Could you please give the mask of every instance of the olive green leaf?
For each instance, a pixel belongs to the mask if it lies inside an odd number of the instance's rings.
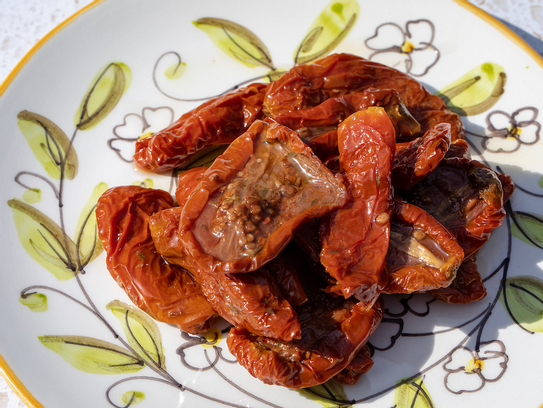
[[[62,177],[66,179],[72,179],[76,176],[78,169],[78,159],[75,151],[70,141],[63,131],[55,124],[48,119],[38,114],[27,111],[21,111],[18,115],[18,126],[27,141],[35,156],[44,168],[48,175],[54,179],[58,180]]]
[[[274,69],[270,71],[267,74],[262,77],[263,82],[268,83],[270,83],[275,81],[281,78],[287,71],[283,69]]]
[[[219,49],[229,56],[249,67],[264,66],[273,69],[273,64],[268,49],[260,39],[255,34],[245,27],[230,21],[216,18],[202,18],[192,23],[198,28],[205,32]]]
[[[93,80],[86,93],[75,116],[75,124],[78,129],[83,130],[88,130],[93,128],[99,124],[114,108],[120,100],[122,96],[129,86],[131,81],[131,71],[127,65],[116,62],[108,64],[100,70]]]
[[[530,245],[543,249],[543,216],[526,212],[518,212],[514,211],[514,223],[512,224],[511,231],[512,235],[524,242]]]
[[[395,389],[394,400],[394,406],[397,408],[429,408],[434,407],[431,397],[421,378],[419,377],[406,382],[400,381],[400,385]]]
[[[141,402],[145,399],[145,395],[143,392],[135,391],[128,391],[123,394],[122,399],[123,403],[124,403],[128,406],[136,405],[137,404]]]
[[[186,69],[186,64],[183,62],[179,62],[179,63],[172,65],[165,70],[164,73],[165,77],[169,79],[177,79],[181,77],[184,73]]]
[[[209,167],[213,163],[215,159],[219,156],[226,150],[229,145],[227,144],[220,144],[203,149],[198,152],[194,154],[190,161],[178,169],[185,171],[193,168],[200,167]]]
[[[96,218],[95,210],[97,202],[101,195],[106,191],[108,187],[106,183],[99,183],[94,189],[86,204],[80,214],[76,230],[75,238],[79,251],[79,265],[82,267],[86,265],[96,258],[103,250],[103,246],[98,234],[98,228]]]
[[[329,53],[344,39],[355,24],[360,11],[359,3],[355,0],[332,0],[324,9],[309,28],[301,43],[294,53],[294,61],[296,65],[303,64],[324,56]]]
[[[318,403],[325,408],[348,408],[352,406],[341,384],[333,380],[330,380],[324,384],[303,389],[296,390],[302,395],[309,399]]]
[[[24,248],[31,257],[55,276],[58,280],[66,280],[74,277],[77,272],[79,272],[75,262],[77,251],[75,244],[54,221],[30,205],[18,200],[9,200],[8,204],[12,209],[18,236],[21,243]]]
[[[121,323],[129,343],[136,353],[145,360],[154,362],[156,366],[165,369],[165,357],[164,357],[161,337],[159,329],[155,322],[148,316],[140,310],[134,307],[116,300],[111,302],[106,306]]]
[[[504,91],[506,80],[506,75],[503,67],[494,63],[485,63],[478,66],[436,93],[446,103],[450,110],[462,116],[470,116],[479,114],[488,110],[499,100]]]
[[[539,179],[538,184],[538,186],[542,188],[543,188],[543,176]]]
[[[150,189],[154,188],[154,182],[152,179],[148,178],[144,179],[146,180],[141,181],[137,181],[132,183],[132,185],[136,185],[144,188],[148,188]]]
[[[505,285],[505,292],[507,303],[505,305],[505,300],[502,292],[500,296],[500,300],[512,316],[516,322],[526,329],[533,332],[543,332],[543,280],[532,276],[517,276],[506,280]]]
[[[145,367],[145,362],[134,355],[128,350],[111,343],[92,338],[80,336],[40,336],[38,338],[43,345],[56,353],[76,369],[89,373],[96,374],[121,374],[134,373]]]
[[[31,204],[41,201],[41,190],[36,188],[32,188],[26,190],[22,197],[25,202]]]
[[[29,294],[22,295],[19,299],[20,303],[28,307],[31,311],[36,312],[44,312],[48,310],[47,295],[40,293],[27,293]]]

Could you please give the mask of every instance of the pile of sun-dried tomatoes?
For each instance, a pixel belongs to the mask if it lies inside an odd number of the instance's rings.
[[[138,168],[159,173],[183,167],[220,145],[229,146],[207,167],[194,167],[180,174],[175,200],[165,191],[129,186],[109,189],[100,199],[96,210],[100,235],[107,253],[107,267],[135,304],[159,320],[177,325],[191,334],[206,332],[218,315],[233,325],[227,339],[229,350],[250,373],[266,383],[295,388],[314,386],[332,378],[351,385],[374,364],[366,343],[383,316],[382,294],[426,292],[449,303],[468,303],[487,295],[475,262],[476,254],[505,216],[503,206],[515,188],[508,175],[499,174],[471,158],[460,118],[410,77],[394,69],[351,55],[339,54],[296,67],[269,85],[255,83],[208,102],[185,114],[168,128],[138,141],[134,158]]]

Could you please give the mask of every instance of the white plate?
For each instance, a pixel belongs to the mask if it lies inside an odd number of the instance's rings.
[[[112,0],[95,4],[45,42],[15,76],[11,75],[1,89],[0,116],[4,143],[1,162],[2,186],[1,240],[2,280],[0,287],[0,348],[2,372],[31,407],[70,407],[125,406],[121,399],[126,392],[137,391],[141,406],[184,407],[234,406],[267,407],[309,407],[330,406],[292,390],[264,385],[234,363],[223,341],[207,348],[167,324],[157,323],[167,364],[162,370],[153,370],[148,363],[137,372],[106,375],[81,371],[85,358],[72,364],[42,344],[43,336],[85,336],[127,349],[126,335],[119,321],[105,306],[114,300],[130,303],[106,271],[104,253],[93,260],[78,277],[61,281],[28,254],[18,237],[14,216],[28,220],[28,216],[7,206],[8,199],[29,200],[31,206],[60,226],[75,240],[79,216],[98,183],[116,186],[151,179],[155,188],[170,189],[170,177],[145,174],[120,158],[129,158],[134,142],[125,140],[149,131],[156,131],[199,103],[182,99],[204,99],[269,72],[268,66],[249,67],[223,53],[193,21],[205,17],[221,18],[240,24],[258,36],[268,49],[275,68],[287,69],[293,66],[293,53],[320,12],[331,5],[325,0],[283,1],[174,1]],[[410,72],[433,92],[441,89],[483,63],[493,63],[502,66],[507,78],[504,94],[486,111],[464,118],[470,142],[482,155],[478,157],[512,175],[517,187],[506,222],[494,234],[478,258],[479,271],[487,280],[488,298],[471,305],[446,305],[422,294],[411,298],[388,297],[386,318],[370,341],[375,348],[374,368],[356,384],[336,391],[357,406],[439,407],[478,406],[539,406],[543,401],[539,388],[543,369],[541,339],[543,302],[543,251],[511,227],[515,222],[540,247],[543,240],[543,148],[539,110],[543,108],[543,60],[520,43],[514,35],[464,2],[426,0],[378,2],[359,0],[359,16],[353,28],[332,52],[348,52],[368,58],[377,49],[401,45],[409,29],[413,35],[410,41],[417,48],[409,54],[389,53],[386,60],[403,70],[405,58],[412,57]],[[30,149],[17,118],[21,110],[38,114],[57,125],[73,142],[79,165],[76,177],[61,182],[50,175]],[[131,72],[132,82],[115,107],[93,129],[76,131],[74,117],[96,74],[111,62],[123,63]],[[46,295],[47,312],[39,312],[22,304],[19,299],[22,290]],[[168,80],[164,71],[178,62],[177,54],[186,65],[182,76]],[[497,138],[491,128],[506,128],[512,124],[522,131],[506,140]],[[467,373],[470,359],[484,362],[483,371]],[[346,18],[350,8],[332,7]],[[41,190],[41,196],[27,193],[27,187]],[[499,297],[505,282],[507,301]],[[55,192],[62,192],[62,210]],[[376,41],[368,41],[380,26]],[[498,147],[513,151],[493,153]],[[407,385],[397,387],[398,382],[408,379]],[[185,359],[177,352],[184,346]]]

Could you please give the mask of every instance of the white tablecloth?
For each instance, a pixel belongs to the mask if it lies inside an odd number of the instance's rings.
[[[61,22],[77,11],[89,4],[92,0],[0,0],[0,84],[17,63],[36,42]],[[470,2],[488,12],[503,22],[516,32],[530,45],[543,56],[543,0],[470,0]],[[24,408],[24,405],[0,376],[0,408]]]

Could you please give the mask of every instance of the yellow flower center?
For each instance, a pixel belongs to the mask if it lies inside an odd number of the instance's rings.
[[[407,40],[402,44],[401,48],[400,46],[402,52],[407,53],[408,53],[412,52],[415,48],[415,46],[408,40]]]
[[[484,361],[480,360],[475,360],[477,359],[472,358],[467,363],[465,368],[466,372],[471,374],[476,372],[480,372],[483,370],[484,366]]]
[[[222,338],[222,332],[215,328],[211,328],[211,329],[204,333],[203,336],[205,338],[206,342],[202,344],[204,348],[211,348],[218,345]]]
[[[514,140],[517,138],[514,136],[520,136],[522,131],[522,129],[517,127],[509,126],[508,129],[508,135],[506,138],[506,140]]]

